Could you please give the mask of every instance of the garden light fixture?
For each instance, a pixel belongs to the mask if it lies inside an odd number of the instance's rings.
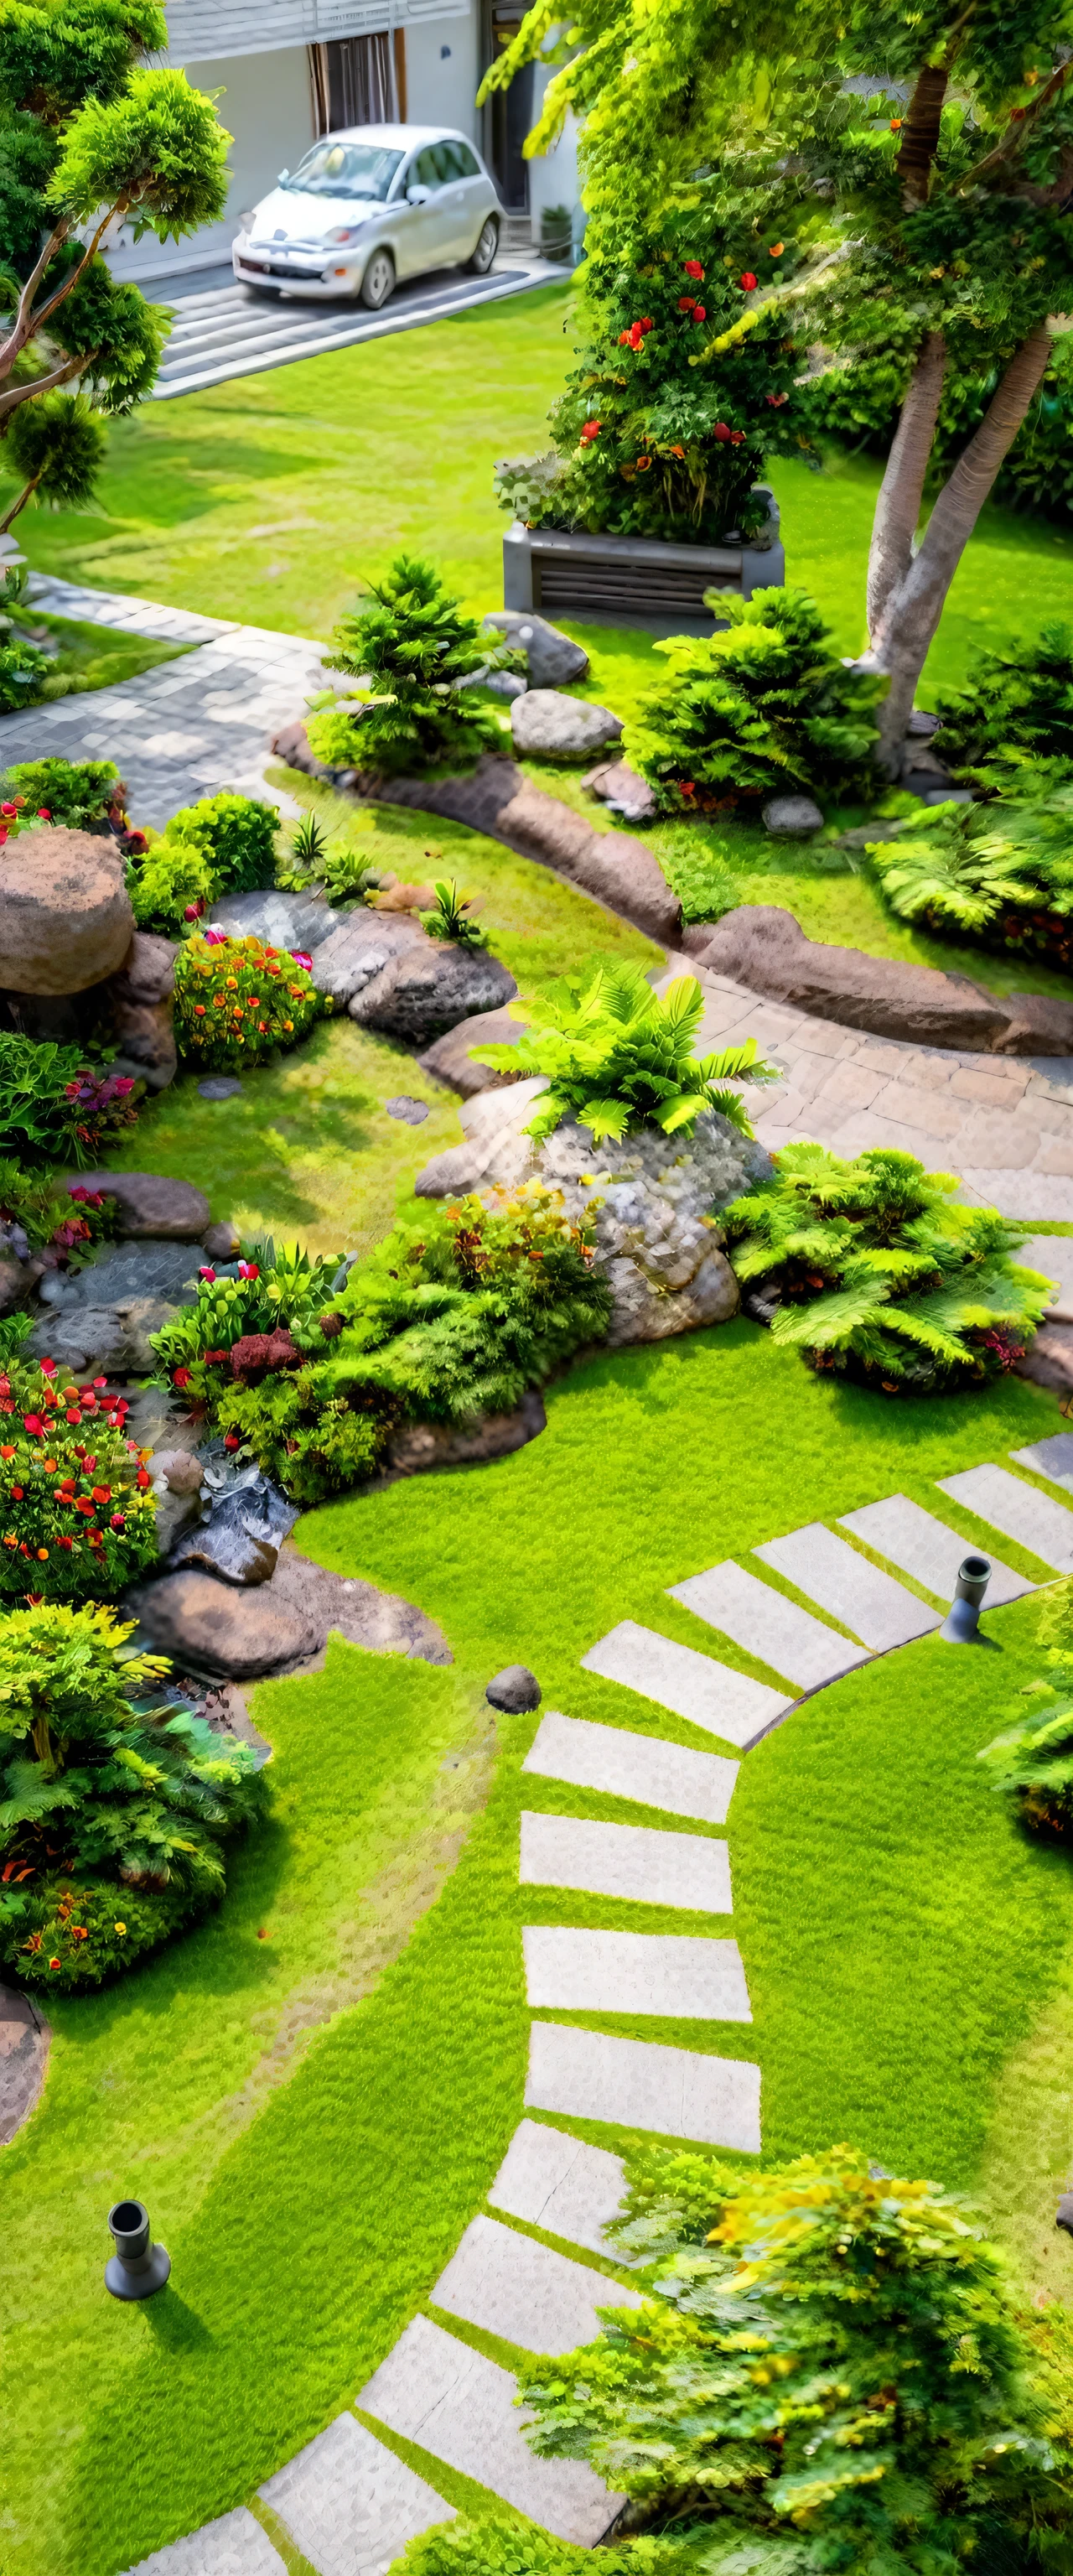
[[[109,2210],[108,2221],[115,2249],[105,2266],[105,2284],[112,2296],[125,2300],[145,2299],[164,2286],[170,2274],[170,2257],[162,2246],[152,2244],[149,2215],[144,2205],[136,2200],[122,2200]]]
[[[940,1637],[948,1642],[971,1642],[977,1634],[980,1610],[991,1574],[991,1562],[983,1556],[971,1555],[965,1558],[960,1567],[951,1608],[939,1632]]]

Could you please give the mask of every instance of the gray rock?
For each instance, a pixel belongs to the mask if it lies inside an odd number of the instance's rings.
[[[516,1452],[547,1427],[543,1400],[537,1390],[528,1391],[517,1408],[507,1413],[478,1416],[470,1424],[454,1425],[423,1423],[404,1425],[392,1435],[387,1452],[388,1463],[395,1471],[409,1474],[442,1467],[483,1462]]]
[[[133,1238],[164,1238],[192,1243],[198,1241],[210,1219],[210,1206],[203,1193],[185,1181],[143,1172],[122,1172],[101,1169],[68,1176],[67,1189],[83,1186],[89,1191],[109,1196],[117,1200],[126,1234]]]
[[[540,616],[530,611],[501,610],[484,617],[482,631],[498,633],[508,644],[525,650],[530,688],[547,690],[566,686],[587,676],[590,658],[580,646]]]
[[[507,1009],[475,1015],[457,1024],[417,1059],[425,1072],[467,1098],[482,1090],[507,1088],[514,1082],[514,1075],[494,1071],[481,1058],[481,1047],[490,1044],[517,1044],[528,1025]]]
[[[219,1220],[204,1231],[203,1248],[209,1262],[231,1261],[240,1252],[240,1238],[238,1230],[231,1220]]]
[[[529,1669],[519,1665],[503,1668],[486,1686],[485,1697],[490,1705],[506,1713],[514,1714],[535,1710],[541,1703],[542,1694],[536,1678]]]
[[[1073,1004],[1052,996],[990,993],[961,976],[809,940],[791,914],[772,906],[740,906],[722,917],[700,961],[710,971],[809,1014],[882,1035],[952,1050],[980,1050],[1021,1055],[1073,1053]]]
[[[421,1125],[429,1115],[429,1105],[409,1095],[397,1095],[385,1102],[385,1107],[388,1115],[412,1126]]]
[[[487,673],[482,684],[493,694],[506,700],[511,701],[525,694],[528,683],[521,675],[504,671]]]
[[[361,906],[345,919],[313,953],[312,979],[318,990],[330,995],[338,1008],[346,1007],[375,980],[395,954],[407,949],[429,950],[434,946],[412,913],[383,913]]]
[[[127,1341],[123,1322],[113,1308],[81,1306],[71,1313],[51,1314],[35,1327],[25,1346],[29,1358],[53,1358],[58,1365],[70,1368],[76,1376],[99,1374],[114,1376],[123,1374],[127,1363]]]
[[[762,819],[769,834],[785,837],[806,837],[823,828],[824,816],[815,801],[804,795],[788,795],[767,800],[762,809]]]
[[[418,1197],[444,1197],[476,1189],[487,1176],[489,1183],[515,1187],[537,1169],[537,1147],[524,1131],[548,1082],[539,1075],[507,1086],[503,1091],[481,1091],[466,1102],[462,1113],[465,1141],[434,1158],[417,1177],[414,1186]]]
[[[198,1083],[197,1088],[200,1097],[210,1101],[222,1101],[240,1094],[242,1090],[242,1082],[236,1076],[219,1075],[208,1077]]]
[[[65,1313],[82,1306],[123,1305],[134,1299],[159,1298],[174,1305],[194,1302],[198,1271],[205,1261],[208,1246],[150,1238],[105,1245],[91,1264],[74,1274],[55,1274],[40,1284],[43,1301],[61,1305]]]
[[[227,1584],[256,1587],[272,1579],[280,1546],[298,1518],[297,1510],[260,1474],[214,1497],[208,1519],[186,1533],[171,1552],[171,1567],[198,1566]]]
[[[421,1050],[459,1022],[479,1012],[502,1008],[517,992],[516,982],[503,965],[488,952],[428,941],[420,948],[399,949],[370,984],[349,1003],[350,1014],[359,1024]]]
[[[134,1587],[125,1597],[125,1613],[139,1623],[138,1649],[168,1653],[180,1669],[214,1681],[241,1681],[269,1673],[308,1669],[322,1657],[331,1630],[373,1652],[399,1653],[441,1665],[452,1663],[451,1651],[437,1626],[410,1603],[359,1579],[345,1579],[304,1559],[290,1541],[283,1543],[272,1579],[252,1590],[229,1585],[197,1568],[165,1574],[161,1579]]]
[[[166,1485],[159,1490],[154,1489],[154,1502],[158,1556],[162,1559],[167,1559],[182,1533],[200,1520],[201,1506],[198,1494],[172,1492]]]
[[[617,813],[630,823],[647,823],[656,819],[658,811],[655,795],[649,784],[623,760],[599,764],[582,779],[582,785],[605,803],[609,811]]]
[[[622,721],[605,708],[546,689],[530,688],[524,697],[514,701],[510,714],[515,753],[522,758],[541,755],[564,760],[588,759],[606,745],[619,739],[623,729]]]
[[[195,1452],[177,1447],[155,1451],[151,1461],[151,1471],[155,1484],[159,1479],[173,1494],[187,1496],[199,1494],[203,1483],[203,1471],[201,1462]]]
[[[254,936],[282,949],[314,952],[347,917],[311,892],[288,893],[272,888],[221,897],[213,907],[209,926],[216,927],[237,938]]]

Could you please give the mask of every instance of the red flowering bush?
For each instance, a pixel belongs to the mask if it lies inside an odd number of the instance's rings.
[[[299,964],[293,954],[253,938],[231,939],[219,931],[192,934],[180,952],[175,969],[175,1030],[182,1059],[202,1070],[221,1070],[263,1063],[275,1048],[290,1048],[306,1035],[323,1008],[330,1008],[313,984],[307,962]]]
[[[155,1559],[157,1552],[155,1508],[144,1456],[125,1435],[126,1399],[111,1395],[104,1379],[81,1385],[55,1362],[12,1359],[0,1374],[0,1595],[37,1596],[49,1601],[113,1598]]]

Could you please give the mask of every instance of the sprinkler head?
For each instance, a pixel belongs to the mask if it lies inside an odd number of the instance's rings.
[[[113,2205],[107,2220],[115,2248],[105,2267],[105,2284],[111,2295],[124,2300],[136,2300],[148,2297],[164,2286],[170,2274],[170,2257],[163,2247],[152,2244],[149,2215],[144,2205],[137,2200],[125,2200]]]
[[[983,1556],[969,1555],[960,1567],[951,1608],[939,1632],[941,1638],[948,1642],[971,1642],[977,1634],[980,1610],[991,1574],[991,1562]]]

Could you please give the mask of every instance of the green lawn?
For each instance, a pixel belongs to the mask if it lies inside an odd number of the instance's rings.
[[[51,668],[54,675],[67,679],[69,686],[76,681],[89,690],[110,687],[139,676],[142,672],[187,653],[192,647],[152,641],[148,638],[111,630],[89,621],[75,621],[34,612],[27,630],[40,642],[46,635],[59,647]]]
[[[57,2006],[53,2063],[42,2111],[4,2156],[8,2422],[3,2467],[7,2576],[106,2576],[245,2495],[348,2401],[418,2307],[487,2188],[522,2107],[526,2036],[519,1924],[540,1919],[737,1935],[749,1978],[755,2025],[644,2024],[645,2035],[760,2061],[766,2157],[851,2136],[884,2162],[971,2185],[982,2163],[991,2093],[1046,2011],[1060,2013],[1073,1910],[1066,1861],[1022,1844],[973,1760],[1013,1691],[1037,1668],[1032,1603],[992,1616],[984,1648],[956,1653],[932,1639],[849,1678],[807,1705],[744,1761],[729,1824],[736,1912],[728,1923],[517,1888],[519,1804],[667,1823],[518,1773],[535,1721],[498,1719],[492,1791],[434,1905],[427,1902],[488,1780],[484,1680],[506,1660],[530,1662],[551,1706],[707,1748],[711,1739],[578,1668],[582,1651],[626,1614],[694,1643],[709,1637],[664,1596],[667,1583],[815,1515],[827,1519],[897,1488],[958,1519],[932,1490],[934,1476],[1005,1452],[1053,1426],[1053,1404],[1020,1381],[975,1396],[913,1406],[830,1385],[745,1322],[580,1368],[551,1395],[547,1434],[498,1466],[406,1482],[308,1516],[298,1538],[316,1559],[401,1591],[442,1622],[457,1659],[448,1671],[333,1647],[323,1675],[258,1688],[254,1713],[276,1749],[274,1824],[231,1861],[229,1895],[215,1920],[106,1996]],[[173,2288],[143,2311],[113,2308],[100,2284],[106,2206],[122,2191],[144,2195],[174,2260]],[[432,2482],[460,2502],[462,2485],[437,2466]],[[1036,2177],[1024,2172],[1013,2195],[1030,2204]]]

